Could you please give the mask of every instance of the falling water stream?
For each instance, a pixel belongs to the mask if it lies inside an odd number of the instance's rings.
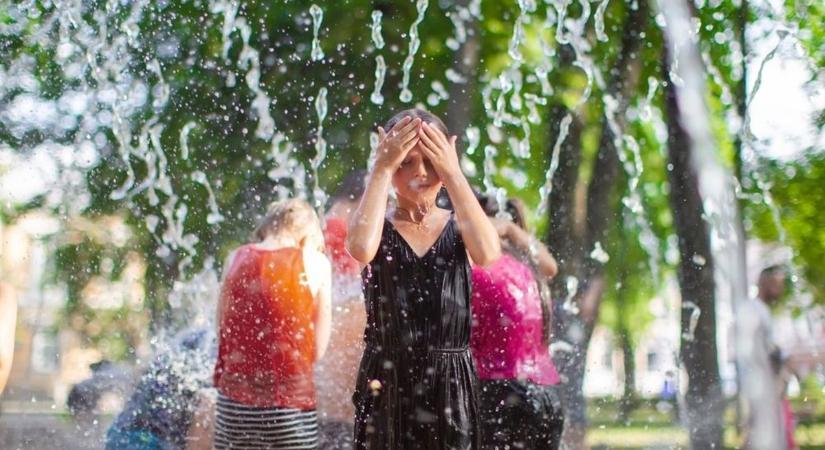
[[[386,74],[387,67],[383,55],[378,54],[375,58],[376,67],[375,72],[375,82],[373,91],[370,98],[373,103],[377,105],[383,104],[384,98],[381,92]],[[382,34],[382,28],[381,21],[384,13],[377,10],[372,12],[372,19],[371,34],[372,42],[377,51],[383,49],[385,43]]]
[[[702,174],[699,180],[703,206],[711,233],[711,243],[716,270],[717,289],[721,298],[728,298],[732,301],[737,318],[735,329],[736,357],[739,370],[746,375],[741,377],[741,394],[750,416],[750,449],[780,449],[785,447],[780,414],[779,397],[772,394],[776,382],[766,349],[761,344],[760,316],[748,298],[744,238],[738,225],[739,221],[734,176],[720,163],[703,96],[706,85],[699,52],[693,40],[690,14],[683,2],[672,0],[661,0],[658,5],[666,20],[664,27],[672,59],[681,83],[676,83],[678,105],[684,116],[693,118],[682,123],[690,137],[692,152],[692,162],[696,172]],[[698,310],[695,305],[690,319],[693,328]]]
[[[429,4],[428,0],[416,0],[416,8],[418,15],[416,19],[410,27],[409,34],[409,42],[408,53],[403,63],[402,68],[403,75],[402,76],[401,89],[399,97],[401,101],[407,103],[412,100],[412,93],[409,88],[411,72],[414,62],[415,56],[419,49],[421,43],[418,30],[419,24],[423,21]]]

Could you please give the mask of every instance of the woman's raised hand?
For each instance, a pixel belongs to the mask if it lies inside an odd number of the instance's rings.
[[[441,131],[424,122],[421,124],[419,136],[422,151],[427,159],[429,159],[433,167],[443,181],[455,176],[462,174],[455,145],[456,140],[456,136],[453,136],[448,139]]]
[[[382,127],[378,127],[379,139],[375,164],[375,168],[389,171],[392,175],[403,161],[409,151],[416,145],[419,140],[419,130],[422,122],[421,119],[407,116],[394,125],[387,133]]]

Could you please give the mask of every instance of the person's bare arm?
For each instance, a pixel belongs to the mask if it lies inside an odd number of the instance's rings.
[[[321,360],[328,346],[331,333],[331,316],[332,312],[331,301],[331,279],[332,269],[328,258],[323,254],[314,250],[304,249],[304,257],[306,262],[305,267],[312,269],[307,271],[307,275],[316,305],[314,321],[315,343],[315,361]]]
[[[15,295],[12,287],[4,283],[0,283],[0,395],[3,392],[10,375],[13,357],[15,340],[15,334],[17,315],[17,305]]]
[[[418,130],[422,120],[406,117],[392,128],[387,135],[379,126],[379,143],[375,164],[367,179],[366,188],[358,207],[350,220],[346,245],[347,249],[351,256],[363,264],[369,264],[377,252],[380,241],[392,177],[408,152],[414,147],[418,140]]]
[[[221,283],[221,287],[218,298],[218,303],[216,306],[216,320],[215,325],[217,332],[216,336],[220,340],[220,332],[221,322],[225,308],[227,306],[224,300],[224,291],[228,288],[225,284],[227,275],[234,261],[237,250],[233,250],[227,257],[222,268]]]
[[[501,237],[520,252],[530,257],[540,275],[544,276],[547,280],[551,280],[558,273],[558,267],[555,259],[546,247],[529,233],[514,223],[507,221],[507,223],[496,227],[502,230],[500,233]]]
[[[449,140],[443,133],[423,122],[421,129],[420,138],[424,155],[429,159],[445,186],[455,209],[457,223],[468,252],[474,263],[484,266],[491,264],[501,256],[501,244],[495,228],[484,212],[466,178],[461,171],[455,145],[456,137],[452,136]]]
[[[196,404],[196,409],[187,432],[185,450],[209,450],[213,449],[214,420],[216,405],[216,400],[210,391],[206,389],[202,389],[197,392],[195,400]]]

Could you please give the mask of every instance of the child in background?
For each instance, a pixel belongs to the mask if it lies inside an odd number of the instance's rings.
[[[214,445],[216,449],[238,448],[309,449],[318,447],[318,430],[313,365],[324,353],[330,334],[330,292],[331,266],[323,251],[324,241],[318,217],[312,208],[302,200],[293,199],[274,203],[255,232],[257,242],[244,245],[235,251],[227,265],[218,307],[218,357],[214,373],[214,384],[218,391]]]
[[[470,335],[471,260],[485,266],[499,257],[500,245],[495,229],[480,207],[470,186],[460,169],[454,136],[450,138],[442,121],[426,111],[414,108],[395,115],[379,132],[377,155],[358,209],[350,223],[347,247],[353,257],[368,267],[362,273],[367,312],[366,345],[353,398],[356,407],[355,442],[356,449],[479,449],[477,383],[475,370],[468,347]],[[443,185],[446,189],[456,210],[454,214],[436,206],[436,198]],[[387,215],[387,202],[391,187],[395,191],[396,205]]]
[[[501,218],[493,219],[501,239],[504,255],[487,268],[477,266],[473,267],[473,329],[471,341],[472,353],[478,369],[481,391],[482,447],[486,449],[500,449],[509,448],[558,450],[563,429],[563,413],[553,386],[559,382],[559,377],[549,353],[551,318],[549,291],[546,283],[557,273],[557,265],[551,254],[525,230],[523,207],[516,199],[506,201],[505,208],[511,219]],[[480,202],[490,217],[495,217],[500,210],[495,198],[482,196]]]
[[[15,343],[15,333],[17,318],[17,300],[12,286],[5,282],[0,282],[0,395],[2,395],[11,372],[11,367],[13,358]]]
[[[216,347],[214,331],[210,328],[188,329],[178,334],[168,350],[158,354],[143,375],[120,413],[116,416],[107,432],[105,446],[106,450],[166,450],[192,448],[190,444],[195,436],[194,419],[201,406],[200,391],[211,386],[211,366],[214,362]],[[212,441],[204,436],[200,441]]]

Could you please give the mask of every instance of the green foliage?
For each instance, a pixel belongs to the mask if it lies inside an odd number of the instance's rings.
[[[801,424],[807,425],[821,423],[825,420],[825,389],[820,379],[815,375],[811,374],[800,381],[800,394],[795,398],[791,399],[794,411],[799,418]]]
[[[114,100],[94,96],[73,128],[20,129],[0,120],[0,143],[24,153],[46,141],[75,145],[94,141],[100,160],[83,174],[90,201],[78,206],[85,216],[124,215],[133,233],[128,247],[147,258],[147,307],[155,319],[161,317],[172,281],[197,271],[210,259],[220,261],[231,248],[244,241],[267,203],[283,192],[301,193],[300,174],[308,172],[307,185],[314,183],[310,169],[318,126],[315,103],[320,88],[328,88],[329,113],[323,123],[328,154],[316,175],[320,187],[330,192],[350,170],[365,167],[370,150],[370,133],[393,113],[418,103],[443,116],[454,98],[427,104],[437,80],[449,90],[457,86],[446,78],[457,56],[445,43],[456,33],[453,23],[462,2],[430,0],[425,18],[417,29],[422,40],[409,78],[414,102],[400,102],[401,67],[408,52],[410,27],[417,15],[414,1],[318,1],[325,14],[319,35],[325,59],[311,62],[312,20],[305,2],[240,2],[235,26],[226,26],[233,12],[214,7],[220,2],[87,2],[71,27],[62,25],[52,2],[37,2],[25,15],[0,10],[0,67],[7,72],[15,63],[34,76],[35,88],[17,86],[0,90],[4,103],[28,93],[43,99],[59,99],[71,91],[92,92],[121,89]],[[593,17],[587,21],[585,34],[594,77],[590,82],[570,51],[556,42],[555,7],[541,1],[524,26],[523,61],[519,66],[508,52],[522,1],[481,2],[481,18],[469,17],[465,25],[478,46],[478,61],[466,84],[469,112],[466,122],[480,130],[481,142],[467,158],[477,168],[472,183],[482,185],[485,146],[496,148],[494,183],[537,207],[560,124],[548,121],[552,106],[572,107],[582,126],[577,193],[601,175],[592,171],[605,121],[604,86],[621,68],[614,67],[624,39],[623,26],[635,2],[608,2],[604,17],[605,40],[597,39]],[[662,116],[661,34],[654,3],[643,27],[637,88],[630,92],[625,131],[638,143],[642,170],[639,187],[644,217],[657,240],[655,252],[641,245],[637,213],[612,207],[628,196],[626,176],[610,204],[615,213],[609,241],[600,243],[611,258],[607,266],[608,286],[603,321],[616,324],[620,309],[633,318],[644,317],[645,305],[674,261],[667,260],[672,224],[668,199]],[[738,1],[704,2],[696,11],[700,45],[708,70],[708,101],[721,154],[727,162],[733,159],[735,135],[728,117],[735,112],[742,55],[737,54]],[[800,162],[793,178],[777,167],[769,176],[804,274],[820,293],[825,275],[817,268],[822,244],[811,245],[820,219],[805,209],[789,186],[799,184],[802,192],[818,194],[815,175],[803,174],[803,164],[820,164],[822,159]],[[102,247],[71,242],[58,251],[59,279],[69,287],[71,310],[85,284],[97,273]],[[535,106],[539,121],[524,128],[506,122],[489,134],[501,96],[507,113],[527,118],[527,108],[515,112],[513,91],[503,94],[493,81],[516,66],[522,78],[521,101],[530,93],[547,101]],[[788,0],[788,19],[822,68],[822,5]],[[388,67],[381,106],[371,102],[376,55],[383,55]],[[371,11],[382,10],[384,49],[374,48],[370,37]],[[59,216],[72,216],[73,198],[56,205],[42,196],[30,206],[50,208]],[[768,238],[773,236],[758,200],[752,206],[756,235]],[[275,132],[260,132],[261,102],[274,120]],[[529,130],[529,154],[520,158],[513,149]],[[223,221],[215,221],[208,190],[200,180],[208,181]],[[552,94],[544,95],[538,69],[547,68]],[[135,179],[124,200],[111,196],[129,181],[131,170]],[[582,2],[570,2],[566,17],[576,20],[581,14]],[[58,50],[63,38],[78,46],[68,57]],[[773,14],[752,6],[748,21]],[[530,220],[540,231],[546,227],[545,215]],[[181,145],[183,129],[188,129],[188,156]],[[654,264],[661,268],[657,277],[649,275]],[[592,90],[588,101],[580,102],[588,87]],[[278,155],[293,159],[291,168]]]
[[[120,360],[133,357],[138,344],[144,339],[149,318],[143,304],[130,301],[129,294],[139,294],[129,289],[139,289],[138,286],[127,284],[113,291],[107,291],[109,283],[123,282],[125,270],[130,261],[134,264],[140,260],[133,250],[111,236],[111,221],[104,218],[97,222],[84,220],[65,224],[64,240],[54,254],[56,271],[50,274],[49,282],[61,286],[65,286],[68,300],[61,312],[61,319],[54,325],[61,326],[67,324],[79,333],[88,345],[101,351],[104,358],[111,360]],[[95,297],[104,301],[112,302],[111,306],[101,308],[83,300]],[[126,296],[121,299],[114,296]]]
[[[817,68],[825,68],[825,35],[825,5],[821,2],[801,0],[786,0],[785,7],[789,20],[798,27],[798,36],[812,59]]]
[[[796,36],[804,47],[812,63],[814,76],[810,83],[815,86],[821,85],[821,75],[825,65],[825,6],[823,2],[800,0],[786,0],[785,5],[790,22],[796,25]],[[821,111],[816,119],[816,124],[820,130],[825,128],[825,111]]]
[[[815,301],[820,304],[825,303],[825,268],[821,263],[825,257],[825,219],[821,210],[825,202],[825,152],[810,152],[798,160],[783,163],[776,161],[764,161],[762,168],[771,184],[768,191],[775,202],[781,226],[786,236],[786,244],[793,248],[795,254],[794,263],[800,271],[803,278],[803,288],[809,288]],[[767,240],[778,240],[782,231],[777,228],[772,211],[758,190],[752,194],[756,197],[747,210],[751,225],[751,232],[759,238]]]

